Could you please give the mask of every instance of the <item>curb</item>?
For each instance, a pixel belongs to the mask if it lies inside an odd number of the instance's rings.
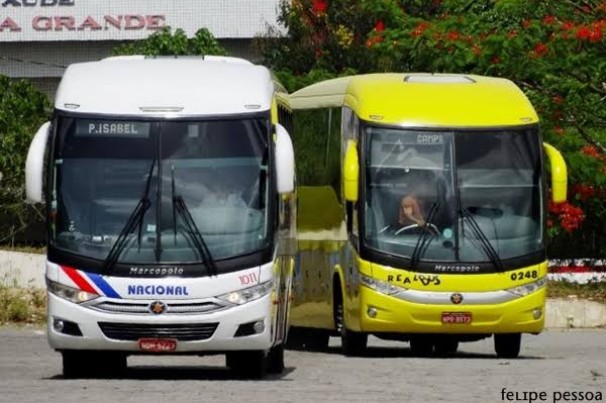
[[[575,328],[606,328],[606,304],[588,300],[581,300],[569,298],[570,299],[548,299],[546,306],[546,328],[550,329]]]

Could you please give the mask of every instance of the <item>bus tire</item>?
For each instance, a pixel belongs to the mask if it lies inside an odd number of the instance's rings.
[[[333,299],[333,305],[334,309],[333,314],[335,327],[341,338],[342,351],[345,356],[360,356],[364,354],[366,350],[368,335],[366,334],[349,330],[346,326],[344,316],[344,307],[339,280],[335,279],[333,288],[334,292]]]
[[[284,344],[280,344],[271,348],[268,358],[269,362],[268,367],[268,373],[275,374],[281,374],[284,370],[285,366],[284,361]]]
[[[267,374],[269,367],[269,355],[267,351],[259,350],[253,351],[240,351],[230,352],[226,354],[226,365],[239,377],[250,379],[262,379]]]
[[[451,337],[444,336],[438,338],[435,343],[434,347],[436,355],[441,356],[449,356],[453,355],[458,351],[459,341]]]
[[[494,346],[496,354],[498,358],[509,358],[511,359],[518,358],[520,352],[521,342],[521,333],[505,333],[503,334],[494,334]]]
[[[419,357],[428,357],[432,355],[434,348],[435,344],[433,339],[427,336],[416,336],[411,338],[410,343],[410,347],[413,355]]]

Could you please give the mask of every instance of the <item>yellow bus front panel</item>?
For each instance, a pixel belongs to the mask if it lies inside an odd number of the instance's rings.
[[[546,292],[545,283],[547,264],[535,265],[501,273],[485,274],[423,274],[371,264],[358,259],[360,271],[359,298],[359,323],[359,331],[370,333],[390,332],[399,333],[437,333],[460,334],[499,333],[539,333],[544,329]]]
[[[447,334],[498,333],[538,333],[543,330],[545,317],[545,287],[534,293],[505,303],[490,305],[431,305],[404,301],[392,296],[385,295],[361,285],[360,290],[362,307],[360,311],[361,317],[361,331],[369,333],[391,332],[400,333],[443,333]],[[461,314],[465,318],[470,318],[470,322],[454,323],[444,323],[442,315],[449,315],[454,318]],[[372,318],[369,312],[372,308],[375,312]]]

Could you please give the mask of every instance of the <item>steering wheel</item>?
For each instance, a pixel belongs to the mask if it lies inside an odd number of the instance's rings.
[[[421,229],[425,226],[417,224],[412,224],[402,228],[397,231],[396,231],[394,235],[398,235],[411,230],[416,229]],[[424,225],[426,225],[428,229],[432,231],[435,235],[439,235],[440,231],[434,224],[428,223]]]

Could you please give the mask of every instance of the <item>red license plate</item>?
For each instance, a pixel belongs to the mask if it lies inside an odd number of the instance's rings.
[[[164,352],[171,352],[176,350],[177,341],[173,339],[164,339],[149,338],[145,339],[138,339],[139,347],[142,351],[163,353]]]
[[[468,324],[472,322],[472,314],[469,312],[443,312],[441,318],[443,324]]]

